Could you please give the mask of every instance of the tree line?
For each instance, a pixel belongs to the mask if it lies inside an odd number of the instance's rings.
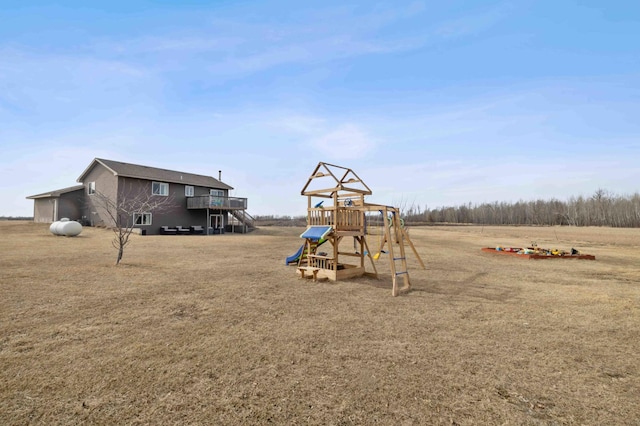
[[[506,202],[498,202],[475,204],[470,203],[453,207],[422,208],[414,205],[408,208],[402,209],[405,223],[447,223],[497,225],[556,225],[624,227],[633,228],[640,227],[640,193],[625,196],[618,195],[603,189],[598,189],[591,197],[574,196],[565,201],[555,199],[545,200]]]

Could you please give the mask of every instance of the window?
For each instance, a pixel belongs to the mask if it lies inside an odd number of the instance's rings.
[[[210,207],[218,207],[223,206],[224,202],[224,191],[222,190],[214,189],[210,189]]]
[[[93,182],[89,182],[88,185],[87,191],[89,195],[94,194],[95,192],[95,181]]]
[[[185,186],[185,197],[193,197],[194,195],[194,187],[192,186]]]
[[[134,213],[133,216],[133,221],[134,225],[151,225],[152,221],[152,214],[150,213]]]
[[[168,196],[169,192],[169,185],[168,183],[158,182],[152,182],[152,194],[155,195]]]

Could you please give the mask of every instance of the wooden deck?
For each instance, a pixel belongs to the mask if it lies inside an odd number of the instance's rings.
[[[187,209],[206,209],[229,210],[247,210],[247,198],[214,196],[212,195],[207,195],[205,196],[187,197]]]

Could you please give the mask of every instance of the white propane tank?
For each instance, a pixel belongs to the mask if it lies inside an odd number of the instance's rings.
[[[66,218],[64,218],[59,221],[53,222],[50,227],[50,230],[54,235],[71,237],[79,235],[82,231],[82,225],[75,221],[71,221]]]

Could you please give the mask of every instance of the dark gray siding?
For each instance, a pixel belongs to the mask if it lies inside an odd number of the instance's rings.
[[[164,182],[169,184],[169,203],[159,210],[152,212],[152,221],[151,225],[136,226],[137,228],[144,229],[148,235],[158,234],[161,226],[168,226],[172,227],[179,226],[187,227],[198,225],[205,228],[208,227],[207,209],[197,210],[191,210],[187,209],[187,198],[185,195],[185,185],[181,184]],[[142,192],[145,194],[151,194],[152,188],[152,181],[120,177],[121,194],[134,194]],[[209,195],[209,188],[194,186],[194,195]],[[229,192],[225,190],[225,195]],[[152,196],[155,197],[164,197],[162,196]]]
[[[85,191],[81,189],[79,190],[61,194],[58,200],[58,219],[67,218],[78,221],[82,221],[82,210],[85,203]]]
[[[152,195],[152,181],[144,179],[116,176],[101,164],[97,163],[83,175],[84,195],[85,200],[80,211],[81,216],[85,216],[91,225],[109,227],[114,225],[103,208],[103,203],[97,201],[104,196],[111,199],[120,202],[142,196],[165,198],[164,196]],[[158,210],[149,212],[142,211],[138,213],[152,213],[152,221],[150,225],[139,225],[134,227],[144,230],[147,235],[159,234],[160,226],[180,226],[187,227],[198,225],[207,228],[209,224],[206,209],[187,209],[187,198],[185,194],[185,184],[165,182],[169,185],[168,203]],[[194,196],[209,195],[209,188],[200,186],[190,185],[194,187]],[[95,182],[97,195],[88,195],[89,182]],[[209,214],[223,214],[226,226],[226,212],[210,210]],[[224,196],[228,196],[228,189],[223,189]]]

